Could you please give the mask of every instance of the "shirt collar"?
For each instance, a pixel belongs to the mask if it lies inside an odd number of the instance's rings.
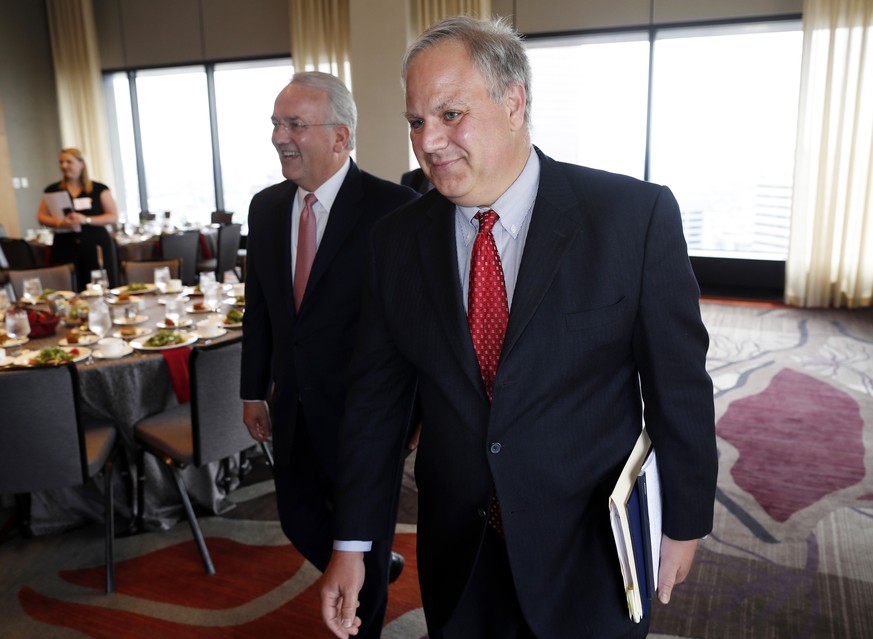
[[[346,158],[345,162],[339,170],[315,190],[314,193],[319,203],[326,211],[330,211],[349,170],[351,162],[350,158]],[[304,203],[304,198],[310,192],[298,187],[297,196],[298,208],[302,210]]]
[[[472,225],[476,214],[481,210],[493,209],[499,216],[499,222],[507,232],[515,239],[520,231],[525,220],[533,208],[537,193],[540,171],[540,161],[532,146],[528,159],[521,173],[505,192],[489,207],[475,207],[457,206],[456,208],[464,223]],[[471,234],[467,239],[473,239]]]

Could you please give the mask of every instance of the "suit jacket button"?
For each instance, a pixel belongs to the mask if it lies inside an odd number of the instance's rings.
[[[486,517],[487,513],[486,509],[483,507],[479,507],[477,510],[477,514],[478,514],[480,518],[484,519]]]
[[[498,442],[492,442],[490,446],[490,452],[494,454],[498,454],[500,452],[501,448],[501,444]]]

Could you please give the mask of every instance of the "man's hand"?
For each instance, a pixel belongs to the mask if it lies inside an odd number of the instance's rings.
[[[364,582],[365,570],[362,552],[339,551],[334,550],[330,561],[322,578],[321,594],[322,616],[327,627],[340,639],[345,639],[358,634],[361,620],[355,613],[359,604],[358,595]]]
[[[243,404],[243,421],[253,439],[259,442],[264,442],[270,439],[272,435],[272,430],[269,409],[265,401],[245,401]]]
[[[689,573],[698,544],[698,540],[678,541],[662,535],[660,555],[659,581],[658,586],[658,599],[663,604],[669,603],[674,586],[683,582]]]

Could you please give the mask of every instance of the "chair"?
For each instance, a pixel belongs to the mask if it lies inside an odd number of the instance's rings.
[[[211,271],[215,272],[217,282],[224,282],[224,274],[230,270],[235,270],[237,259],[237,252],[239,248],[241,235],[241,224],[229,224],[218,227],[217,254],[215,258],[198,261],[197,272]]]
[[[3,426],[0,430],[0,494],[17,494],[22,528],[28,530],[24,494],[37,491],[69,487],[84,484],[102,472],[104,484],[104,524],[105,590],[108,595],[115,591],[114,562],[114,504],[112,478],[116,448],[117,432],[114,422],[87,420],[81,418],[79,386],[75,365],[71,363],[63,366],[0,371],[0,394],[3,398]],[[51,389],[51,401],[45,401],[45,389]]]
[[[20,299],[23,294],[23,283],[26,279],[39,278],[44,289],[77,291],[75,269],[72,263],[67,263],[54,266],[8,271],[9,279],[13,289],[16,299]]]
[[[211,213],[211,224],[219,224],[223,225],[232,223],[233,212],[221,211],[215,211]]]
[[[5,258],[6,262],[5,268],[14,269],[24,269],[35,268],[40,266],[34,251],[30,244],[25,239],[17,238],[0,237],[0,250]]]
[[[118,248],[115,240],[105,226],[98,226],[84,225],[80,233],[80,251],[83,256],[83,264],[87,264],[88,272],[83,272],[76,278],[83,289],[90,280],[90,271],[100,268],[106,270],[110,286],[115,287],[119,285],[119,271]],[[102,254],[102,258],[97,257]]]
[[[182,267],[182,261],[179,257],[175,259],[146,261],[128,261],[122,262],[122,270],[125,276],[125,282],[129,284],[134,282],[143,283],[150,283],[154,281],[154,269],[165,266],[169,267],[170,275],[171,279],[179,279]]]
[[[149,222],[154,221],[156,217],[155,214],[147,211],[141,211],[139,215],[139,219],[141,224]]]
[[[178,488],[192,533],[197,544],[207,574],[214,574],[215,570],[191,504],[180,469],[190,465],[197,467],[232,456],[255,445],[240,417],[239,383],[240,377],[241,336],[232,340],[193,349],[189,361],[190,383],[190,402],[148,417],[137,423],[134,428],[135,441],[141,446],[138,463],[139,475],[139,504],[143,504],[145,480],[143,474],[145,452],[152,454],[170,468]],[[143,517],[141,509],[137,517]]]
[[[180,277],[183,284],[190,287],[197,283],[196,271],[199,242],[199,231],[189,231],[180,233],[162,235],[161,240],[161,257],[165,260],[181,258]]]

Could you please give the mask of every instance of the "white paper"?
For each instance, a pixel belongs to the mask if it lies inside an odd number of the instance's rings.
[[[58,191],[54,192],[44,193],[44,198],[47,205],[48,209],[52,216],[58,219],[63,219],[65,216],[64,209],[73,209],[73,203],[68,191]]]

